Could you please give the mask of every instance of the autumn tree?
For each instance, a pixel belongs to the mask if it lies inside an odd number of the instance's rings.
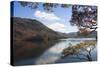
[[[71,22],[70,20],[71,25],[77,26],[79,28],[79,32],[82,32],[85,33],[83,32],[87,30],[87,32],[91,32],[90,33],[96,30],[97,28],[97,7],[95,6],[81,5],[73,5],[72,7],[72,11]]]
[[[82,42],[73,46],[74,45],[70,44],[69,47],[65,48],[62,53],[64,56],[62,57],[65,57],[73,55],[78,59],[82,60],[83,58],[83,60],[92,61],[93,59],[91,54],[93,53],[91,53],[96,47],[96,41],[88,41],[86,42]]]

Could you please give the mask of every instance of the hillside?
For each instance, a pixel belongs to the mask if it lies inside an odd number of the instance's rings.
[[[82,36],[81,34],[80,36],[76,33],[78,32],[75,32],[67,33],[67,37],[70,38],[75,38],[76,37],[81,38],[79,37],[84,38],[90,38],[97,37],[97,31],[93,31],[93,32],[86,36]]]
[[[72,33],[67,33],[67,36],[68,38],[72,38],[77,37],[77,32],[70,32]]]
[[[36,20],[21,18],[16,17],[11,19],[13,19],[13,29],[14,37],[18,38],[19,37],[21,36],[21,39],[26,39],[31,37],[35,38],[34,37],[38,35],[39,36],[44,37],[42,38],[47,37],[49,40],[52,39],[50,40],[55,39],[62,38],[62,36],[63,34],[64,36],[63,37],[65,37],[67,36],[63,33],[59,33],[52,30],[47,27],[40,22]]]
[[[12,19],[11,23],[13,24],[13,51],[14,61],[17,61],[22,59],[31,57],[35,57],[42,53],[44,50],[50,46],[52,46],[47,44],[49,43],[53,43],[49,41],[57,40],[62,38],[66,38],[67,37],[65,33],[56,32],[51,29],[50,29],[40,22],[36,20],[29,19],[16,17],[12,17],[11,19]]]

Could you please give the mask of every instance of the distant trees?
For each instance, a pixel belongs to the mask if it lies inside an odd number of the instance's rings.
[[[96,47],[96,41],[89,41],[85,42],[82,42],[78,44],[73,46],[71,43],[70,46],[68,48],[64,49],[62,53],[64,56],[64,57],[67,56],[65,57],[72,55],[76,56],[76,58],[82,60],[82,59],[85,60],[92,61],[93,59],[91,55],[93,53],[91,53]]]
[[[85,28],[80,28],[78,32],[77,33],[78,36],[88,36],[90,33],[90,31]]]

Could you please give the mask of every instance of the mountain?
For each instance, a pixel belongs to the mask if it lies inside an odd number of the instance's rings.
[[[97,31],[93,31],[90,36],[93,37],[97,37]]]
[[[67,37],[70,38],[77,37],[77,32],[70,32],[72,33],[67,33]]]
[[[35,40],[34,38],[37,36],[38,39],[39,37],[42,38],[43,36],[43,38],[47,37],[48,40],[56,39],[66,37],[65,33],[60,33],[59,31],[59,33],[54,31],[51,29],[47,27],[43,24],[40,22],[36,20],[21,18],[16,17],[12,18],[13,20],[13,28],[14,38],[15,36],[17,40],[18,37],[21,37],[21,39],[27,39],[31,37],[32,38]]]
[[[38,56],[42,52],[51,45],[48,45],[48,43],[53,43],[49,41],[58,40],[62,38],[66,38],[68,36],[64,33],[62,33],[54,31],[43,24],[39,21],[34,19],[30,19],[17,17],[11,17],[11,21],[13,28],[12,27],[13,32],[12,30],[13,36],[13,49],[14,61],[24,59],[22,58],[27,58],[31,56],[34,57]]]
[[[77,35],[77,32],[75,32],[67,33],[67,37],[70,38],[76,38],[74,37],[79,38],[77,37],[81,38],[80,37],[84,38],[87,37],[85,38],[91,37],[89,38],[93,37],[97,37],[97,31],[93,31],[93,32],[87,35],[88,36],[84,36],[80,35],[81,36]]]

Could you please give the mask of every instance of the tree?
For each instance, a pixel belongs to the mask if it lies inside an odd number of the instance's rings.
[[[85,29],[86,30],[87,29],[91,31],[89,32],[92,32],[96,30],[97,28],[97,7],[95,6],[81,5],[73,5],[72,8],[72,14],[70,22],[71,22],[71,25],[75,25],[76,26],[80,29]]]
[[[82,42],[78,44],[73,46],[71,43],[69,47],[64,49],[62,53],[64,56],[62,57],[73,55],[77,57],[75,58],[82,60],[82,59],[90,61],[94,60],[93,59],[91,55],[91,52],[95,49],[96,45],[96,41],[89,41],[85,42]]]
[[[27,6],[31,8],[32,9],[37,9],[40,5],[43,6],[43,9],[49,12],[53,12],[53,8],[62,7],[63,8],[67,8],[71,5],[66,4],[62,4],[52,3],[44,3],[32,2],[28,2],[20,1],[18,2],[22,5],[20,6],[26,7]]]

